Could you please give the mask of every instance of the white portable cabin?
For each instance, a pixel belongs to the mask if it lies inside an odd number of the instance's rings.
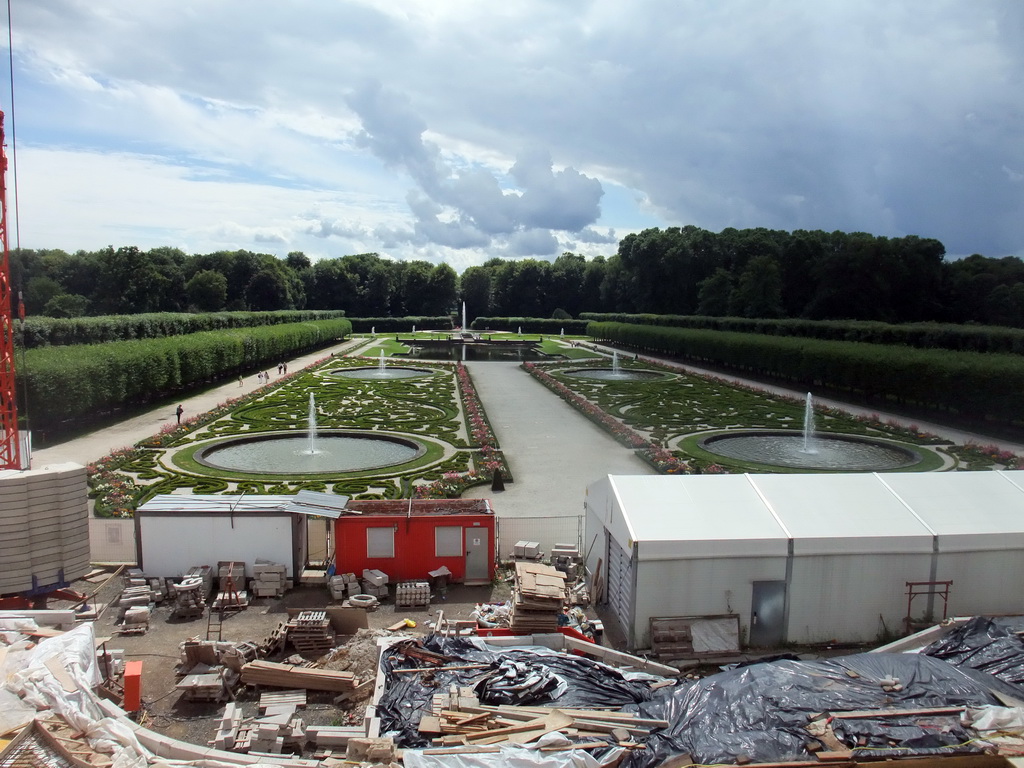
[[[246,563],[246,576],[252,576],[252,566],[257,558],[286,565],[288,577],[298,578],[306,564],[308,549],[307,520],[309,516],[338,518],[348,502],[347,496],[302,491],[295,495],[159,495],[139,507],[135,513],[138,565],[149,576],[178,577],[195,565],[208,565],[215,568],[219,562]]]
[[[1018,591],[998,586],[1017,583],[1024,574],[1024,472],[962,472],[958,473],[867,473],[659,476],[610,476],[589,486],[586,499],[587,567],[593,578],[592,593],[600,594],[622,629],[631,650],[648,646],[651,617],[736,615],[749,645],[774,646],[787,642],[870,641],[899,628],[908,613],[908,583],[918,584],[909,614],[1021,613],[1024,602]],[[950,581],[948,605],[941,595],[941,581]]]

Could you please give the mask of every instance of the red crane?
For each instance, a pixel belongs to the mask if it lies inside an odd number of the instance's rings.
[[[0,240],[2,244],[2,259],[0,263],[0,469],[22,469],[16,400],[15,373],[15,350],[14,345],[12,295],[10,282],[6,187],[7,158],[5,149],[6,145],[3,122],[5,114],[0,110]]]

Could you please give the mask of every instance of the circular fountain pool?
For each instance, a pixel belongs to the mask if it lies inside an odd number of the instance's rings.
[[[403,367],[390,366],[383,368],[376,367],[339,369],[330,371],[329,375],[352,379],[371,380],[390,380],[416,378],[433,374],[432,370]]]
[[[914,449],[894,443],[856,436],[818,433],[806,441],[802,433],[781,431],[736,431],[705,437],[698,442],[699,447],[711,453],[743,461],[791,468],[848,471],[879,471],[908,468],[922,461],[922,455]]]
[[[308,432],[278,433],[232,438],[216,442],[195,452],[193,459],[206,467],[249,473],[301,475],[331,472],[346,472],[377,469],[409,462],[425,454],[425,448],[414,441],[390,436],[321,431],[316,434],[311,453],[311,442]]]
[[[658,372],[628,369],[610,369],[595,368],[591,369],[581,369],[566,371],[566,375],[574,377],[609,382],[650,380],[664,378],[664,374]]]

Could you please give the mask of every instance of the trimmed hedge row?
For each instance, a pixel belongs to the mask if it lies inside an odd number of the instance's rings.
[[[876,344],[903,345],[920,348],[939,348],[948,350],[1024,354],[1024,329],[989,326],[969,326],[953,324],[929,323],[891,324],[877,321],[833,320],[819,321],[799,319],[767,319],[727,317],[607,313],[581,313],[580,317],[593,322],[611,322],[658,326],[679,327],[781,336],[791,336],[840,341],[853,341]]]
[[[34,428],[51,428],[69,420],[88,419],[126,405],[135,405],[168,396],[177,391],[264,365],[273,364],[290,355],[329,344],[351,332],[351,323],[343,319],[198,333],[140,341],[125,341],[96,345],[56,346],[27,350],[18,385],[27,388]]]
[[[469,324],[474,331],[500,331],[515,332],[521,329],[523,333],[536,334],[552,334],[557,335],[563,331],[567,334],[574,335],[585,335],[588,322],[584,320],[516,317],[478,317]]]
[[[588,335],[663,354],[725,366],[762,377],[779,377],[810,387],[820,386],[852,392],[871,400],[889,400],[957,414],[977,420],[990,419],[1017,424],[1024,423],[1020,400],[1024,385],[1024,357],[1007,354],[987,354],[860,343],[616,323],[590,323]]]
[[[180,313],[152,313],[74,318],[30,317],[15,326],[16,343],[27,349],[49,346],[96,344],[137,339],[157,338],[209,331],[332,320],[344,317],[344,311],[277,311],[273,312],[223,312],[198,314]]]
[[[373,331],[380,333],[409,333],[414,325],[419,331],[437,330],[448,331],[452,329],[452,318],[447,315],[437,316],[378,317],[360,318],[351,318],[354,333],[369,333]]]

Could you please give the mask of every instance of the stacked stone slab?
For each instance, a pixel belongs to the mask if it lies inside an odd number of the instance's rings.
[[[21,471],[7,470],[0,471],[0,563],[0,595],[24,592],[40,587],[62,587],[87,574],[90,569],[86,470],[78,464],[67,463],[36,470]]]
[[[344,575],[335,575],[330,578],[328,582],[328,589],[331,595],[332,600],[336,601],[340,601],[345,598],[347,590],[347,583],[344,579]]]
[[[257,560],[253,567],[254,577],[251,585],[254,597],[280,597],[284,595],[286,588],[286,565],[263,560]]]
[[[387,574],[379,570],[371,569],[364,569],[363,574],[362,589],[362,593],[374,596],[380,599],[388,597],[388,586],[389,578]]]

